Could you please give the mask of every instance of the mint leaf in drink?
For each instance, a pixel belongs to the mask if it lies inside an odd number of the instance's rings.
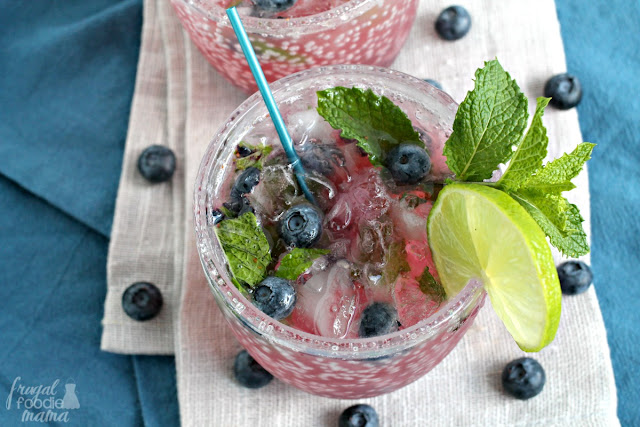
[[[404,241],[400,242],[395,242],[390,244],[385,261],[385,267],[382,276],[382,282],[386,284],[391,284],[395,282],[400,273],[410,271],[410,267],[407,258]]]
[[[295,280],[302,274],[310,268],[315,259],[330,252],[329,250],[321,249],[295,248],[290,252],[284,256],[275,274],[278,277],[290,280]]]
[[[549,238],[551,244],[567,257],[577,257],[589,253],[589,246],[582,225],[583,220],[576,205],[569,203],[564,197],[556,195],[549,195],[545,196],[530,194],[512,193],[511,196],[523,206]]]
[[[541,97],[537,99],[537,107],[530,127],[524,138],[513,155],[505,172],[498,182],[498,185],[508,190],[515,190],[518,188],[535,173],[539,171],[542,167],[542,162],[547,154],[548,139],[545,127],[542,122],[542,117],[544,113],[544,109],[548,104],[551,98],[545,98]]]
[[[396,146],[402,143],[412,144],[425,148],[407,115],[396,105],[386,97],[377,95],[370,89],[364,90],[357,88],[336,87],[317,92],[318,98],[318,113],[335,129],[341,129],[343,138],[357,140],[359,146],[369,154],[370,161],[376,166],[383,166],[387,153]]]
[[[263,162],[266,159],[273,149],[273,146],[263,145],[258,146],[249,144],[243,141],[238,144],[252,152],[247,157],[238,157],[235,161],[236,170],[242,170],[246,169],[250,167],[255,167],[262,170]]]
[[[249,212],[236,218],[222,220],[215,229],[216,234],[224,251],[234,283],[241,282],[253,287],[260,283],[267,273],[267,267],[271,262],[270,247],[262,229],[253,213]]]
[[[590,159],[591,153],[596,144],[584,142],[578,145],[574,151],[548,163],[536,174],[530,177],[523,185],[530,192],[537,192],[542,194],[553,193],[559,194],[560,192],[570,190],[576,187],[570,181],[582,170],[585,162]]]
[[[431,298],[436,302],[441,303],[446,299],[446,293],[442,285],[436,281],[436,280],[430,272],[428,267],[426,267],[422,274],[418,278],[418,282],[420,289],[423,293]]]
[[[490,178],[499,165],[508,161],[513,153],[513,146],[521,140],[528,118],[527,106],[528,102],[516,83],[502,67],[496,59],[485,63],[485,67],[477,70],[475,88],[467,94],[466,98],[460,105],[453,124],[453,132],[444,147],[444,154],[447,158],[447,164],[459,181],[480,181]]]

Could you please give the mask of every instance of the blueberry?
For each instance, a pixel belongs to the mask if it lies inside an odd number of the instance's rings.
[[[507,364],[502,373],[502,384],[505,391],[518,399],[525,400],[538,395],[543,389],[546,379],[545,373],[543,368],[536,360],[527,357],[523,357],[512,361]]]
[[[442,11],[438,17],[435,24],[435,28],[439,36],[444,39],[450,41],[457,40],[465,36],[471,28],[471,18],[469,13],[463,6],[450,6]]]
[[[222,211],[218,209],[215,209],[210,212],[208,212],[207,219],[207,221],[209,225],[216,225],[222,221],[225,217]]]
[[[128,287],[122,295],[122,305],[123,309],[128,316],[135,320],[144,321],[154,318],[159,312],[163,304],[163,298],[158,288],[153,284],[146,282],[137,282]]]
[[[332,174],[334,170],[334,166],[344,166],[345,162],[345,158],[342,152],[336,147],[332,145],[322,145],[318,143],[306,145],[300,157],[303,165],[306,169],[316,171],[323,175],[327,176]]]
[[[379,418],[374,408],[365,404],[358,404],[345,409],[340,416],[339,421],[339,427],[379,427]]]
[[[424,178],[428,173],[431,167],[431,162],[429,157],[425,150],[416,145],[410,144],[400,144],[389,152],[386,159],[386,165],[396,183],[401,184],[415,184]]]
[[[362,314],[359,330],[359,336],[365,338],[387,334],[396,331],[398,327],[398,317],[397,310],[389,304],[385,303],[375,302],[366,307]]]
[[[320,239],[322,232],[322,215],[317,208],[308,204],[303,204],[294,206],[285,212],[279,224],[279,230],[280,237],[284,240],[287,245],[303,248],[309,248]]]
[[[561,288],[563,293],[569,295],[575,295],[587,291],[593,280],[593,275],[590,267],[581,261],[571,260],[558,265],[557,270]]]
[[[239,145],[236,147],[236,151],[239,157],[246,157],[252,154],[254,152],[253,151],[245,146],[241,145]]]
[[[297,0],[253,0],[254,5],[258,8],[266,11],[279,12],[286,10],[290,8],[295,4]]]
[[[289,281],[281,278],[271,276],[264,279],[255,289],[253,293],[254,305],[269,317],[278,320],[285,318],[293,311],[296,300],[296,293]]]
[[[250,211],[254,212],[252,207],[251,207],[248,199],[244,196],[238,193],[232,189],[229,201],[223,203],[223,206],[230,211],[238,215]]]
[[[552,97],[550,104],[559,109],[566,110],[575,107],[581,101],[582,95],[582,87],[577,77],[567,73],[552,76],[546,83],[544,89],[544,97]]]
[[[440,90],[443,90],[443,88],[441,84],[437,81],[432,79],[424,79],[425,82],[428,83],[433,86]]]
[[[259,183],[260,177],[260,170],[255,167],[249,167],[241,172],[237,178],[232,188],[232,192],[240,195],[250,193],[255,186]]]
[[[234,374],[238,382],[245,387],[255,389],[260,388],[265,386],[273,379],[273,375],[264,369],[246,350],[242,350],[235,358],[234,367]]]
[[[172,177],[176,167],[176,158],[172,150],[167,147],[159,145],[153,145],[146,148],[139,156],[137,166],[141,175],[149,181],[155,183],[167,181]]]

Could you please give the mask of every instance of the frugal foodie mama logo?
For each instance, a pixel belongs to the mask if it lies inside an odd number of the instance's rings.
[[[58,422],[69,422],[69,410],[77,409],[80,407],[75,389],[76,385],[72,380],[68,380],[64,386],[64,396],[60,397],[58,394],[60,382],[57,378],[51,385],[43,384],[23,384],[21,377],[16,377],[13,382],[12,386],[6,401],[6,409],[22,411],[21,422],[39,422],[48,423],[53,421]]]

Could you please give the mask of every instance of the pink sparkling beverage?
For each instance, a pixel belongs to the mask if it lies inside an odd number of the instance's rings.
[[[261,365],[281,380],[310,393],[337,398],[362,398],[391,392],[420,378],[440,362],[455,346],[472,323],[484,300],[481,284],[472,281],[457,295],[441,301],[419,290],[418,278],[426,266],[437,277],[427,242],[426,219],[440,183],[450,174],[442,154],[443,145],[450,133],[457,106],[448,95],[413,77],[386,69],[362,66],[331,66],[307,70],[272,84],[273,92],[298,151],[304,158],[308,153],[324,155],[327,161],[309,172],[308,183],[323,213],[323,236],[316,246],[328,249],[330,253],[315,260],[310,269],[295,281],[297,301],[292,314],[280,321],[272,320],[253,305],[248,294],[232,285],[225,256],[216,237],[213,213],[228,198],[235,176],[236,146],[241,142],[252,145],[273,144],[274,149],[262,168],[260,182],[247,197],[266,232],[282,215],[283,210],[303,200],[281,151],[275,130],[259,94],[252,96],[235,111],[210,145],[199,171],[195,195],[195,221],[200,258],[217,302],[240,342]],[[432,167],[423,185],[395,187],[381,168],[375,168],[353,141],[345,140],[317,114],[317,91],[336,86],[367,88],[390,99],[405,112],[420,135],[431,158]],[[358,330],[364,308],[374,302],[388,304],[396,308],[398,331],[370,338],[360,338]],[[400,271],[394,265],[398,260],[406,262]],[[277,241],[271,250],[277,252]]]
[[[250,2],[246,0],[238,6],[245,27],[268,81],[271,82],[296,72],[319,65],[338,64],[362,64],[388,67],[398,54],[408,35],[416,15],[419,0],[299,0],[292,8],[280,13],[259,13],[249,6]],[[194,43],[218,72],[235,85],[248,92],[255,92],[256,86],[248,66],[224,9],[234,3],[227,0],[171,0],[178,17]]]

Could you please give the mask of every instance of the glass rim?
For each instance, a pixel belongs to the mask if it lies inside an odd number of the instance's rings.
[[[243,24],[247,33],[270,34],[277,34],[294,29],[302,33],[314,33],[326,28],[333,28],[346,23],[350,17],[359,15],[367,11],[377,0],[351,0],[343,4],[322,12],[305,16],[281,19],[253,17],[245,15],[241,16]],[[231,28],[231,26],[224,7],[215,4],[210,0],[173,0],[182,2],[199,13],[214,21],[219,22]]]
[[[207,223],[207,208],[212,209],[207,203],[206,185],[213,177],[223,173],[223,168],[214,168],[215,162],[224,148],[223,143],[251,109],[264,102],[257,91],[247,99],[229,115],[229,119],[221,126],[207,148],[200,164],[194,188],[194,221],[199,257],[212,291],[223,299],[226,305],[243,324],[270,341],[291,349],[331,358],[356,358],[379,357],[409,348],[437,335],[455,318],[460,318],[461,324],[465,319],[460,316],[466,308],[483,305],[485,292],[479,279],[473,279],[454,297],[446,302],[433,314],[411,326],[389,334],[368,338],[355,338],[347,339],[323,337],[296,329],[271,318],[260,311],[231,283],[226,265],[218,263],[214,258],[205,256],[221,249],[216,239],[211,237]],[[411,90],[432,94],[437,93],[444,94],[452,103],[450,96],[418,78],[401,72],[381,67],[357,65],[333,65],[312,68],[290,75],[271,84],[274,95],[294,83],[317,78],[343,74],[367,75],[407,81],[413,85]],[[301,344],[290,338],[295,336],[301,337]],[[248,310],[252,318],[244,314]],[[313,343],[313,349],[307,343]]]

